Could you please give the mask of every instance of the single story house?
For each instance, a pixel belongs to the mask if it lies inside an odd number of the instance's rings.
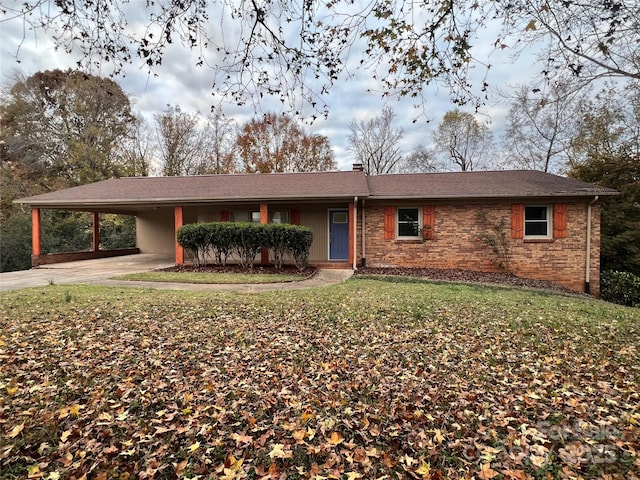
[[[616,191],[567,178],[537,171],[488,171],[420,174],[392,174],[368,176],[355,164],[354,170],[312,173],[240,174],[179,177],[140,177],[112,179],[21,199],[16,202],[32,207],[33,265],[124,253],[100,251],[98,220],[101,213],[129,214],[136,217],[137,247],[130,252],[173,254],[177,264],[185,263],[185,252],[176,242],[176,232],[184,223],[226,221],[282,222],[309,226],[314,234],[309,260],[312,265],[356,268],[360,266],[383,267],[417,267],[495,271],[505,268],[520,276],[557,282],[575,290],[599,294],[600,201],[603,196],[616,195]],[[94,212],[94,241],[92,251],[67,255],[43,255],[40,246],[40,209],[56,209]],[[269,262],[268,252],[263,252],[261,262]]]

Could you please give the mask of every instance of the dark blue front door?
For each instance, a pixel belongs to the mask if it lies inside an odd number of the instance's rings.
[[[333,210],[329,212],[329,260],[349,260],[349,233],[348,210]]]

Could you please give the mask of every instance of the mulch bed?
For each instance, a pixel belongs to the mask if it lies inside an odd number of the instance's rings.
[[[185,265],[177,265],[156,270],[156,271],[177,272],[215,273],[232,274],[263,274],[286,275],[299,276],[303,278],[309,278],[317,273],[317,268],[313,267],[307,267],[302,271],[292,265],[284,265],[281,269],[277,269],[272,265],[256,265],[252,268],[248,269],[236,264],[224,265],[209,264],[201,266],[187,264]]]
[[[367,267],[358,269],[355,273],[357,275],[379,275],[413,277],[432,280],[465,283],[474,283],[499,285],[530,288],[547,290],[563,294],[580,295],[580,293],[554,282],[523,278],[509,273],[481,272],[453,269],[411,268],[377,268]]]

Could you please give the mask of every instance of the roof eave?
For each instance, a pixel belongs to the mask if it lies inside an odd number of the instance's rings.
[[[216,203],[262,202],[303,200],[307,201],[316,200],[326,200],[351,199],[355,197],[363,198],[368,196],[366,192],[354,193],[345,194],[345,193],[317,196],[319,195],[288,195],[273,197],[264,197],[256,196],[205,198],[165,198],[133,199],[126,200],[120,199],[106,199],[94,201],[90,200],[42,200],[26,198],[15,200],[13,203],[38,207],[71,207],[76,208],[81,207],[130,206],[145,206],[157,204],[166,205],[174,205]]]
[[[435,200],[446,200],[485,199],[493,199],[536,198],[552,198],[556,197],[565,198],[573,198],[580,197],[591,198],[597,196],[617,196],[620,192],[612,191],[607,191],[603,192],[592,192],[588,193],[584,192],[539,193],[537,194],[497,194],[489,195],[485,194],[455,195],[388,195],[369,195],[368,200],[426,200],[430,199]]]

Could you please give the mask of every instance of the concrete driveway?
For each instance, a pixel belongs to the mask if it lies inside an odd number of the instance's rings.
[[[29,270],[13,272],[0,273],[0,290],[12,290],[29,287],[45,286],[51,284],[99,283],[115,276],[131,273],[143,272],[174,265],[176,260],[165,255],[143,254],[98,259],[86,260],[55,264],[45,265]]]
[[[87,283],[111,286],[140,287],[158,289],[215,291],[230,291],[250,293],[279,290],[295,290],[319,287],[339,283],[348,279],[354,272],[349,269],[321,269],[309,279],[293,282],[285,282],[258,284],[196,284],[110,280],[114,277],[130,273],[146,272],[155,269],[172,266],[176,263],[172,257],[150,254],[133,255],[46,265],[30,270],[14,272],[0,273],[0,290],[14,290],[22,288],[52,285]]]

